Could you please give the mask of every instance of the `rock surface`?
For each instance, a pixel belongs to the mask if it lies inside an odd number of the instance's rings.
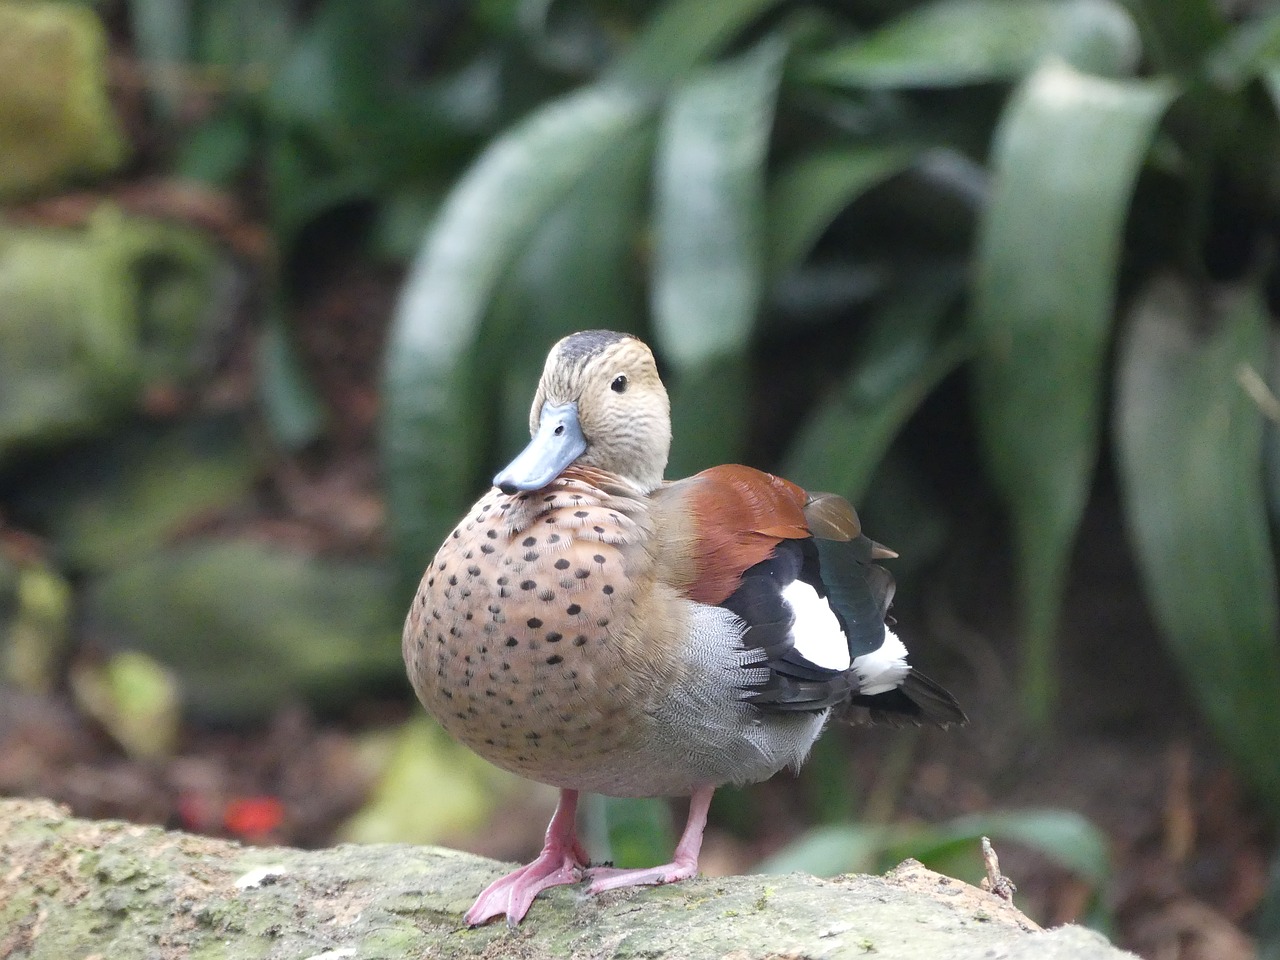
[[[824,881],[806,876],[717,878],[586,898],[578,888],[559,888],[540,898],[518,930],[499,923],[468,931],[459,918],[480,888],[503,869],[494,862],[453,851],[395,845],[344,846],[318,851],[258,848],[123,823],[76,820],[48,801],[0,800],[0,960],[62,960],[71,956],[301,958],[506,957],[535,960],[543,957],[838,960],[842,958],[984,960],[1119,960],[1130,957],[1093,932],[1072,926],[1043,931],[1013,907],[988,894],[909,861],[884,877],[851,875]]]

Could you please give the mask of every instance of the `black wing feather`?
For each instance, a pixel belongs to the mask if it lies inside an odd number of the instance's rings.
[[[743,644],[762,653],[768,670],[766,679],[744,692],[744,698],[764,710],[780,712],[811,712],[843,705],[868,707],[872,718],[908,723],[933,722],[943,725],[966,722],[958,703],[945,689],[912,669],[899,688],[875,695],[859,694],[857,671],[825,668],[809,661],[796,649],[791,633],[795,618],[781,591],[796,579],[802,579],[827,599],[849,641],[850,660],[878,649],[885,640],[885,620],[895,587],[892,575],[876,563],[872,555],[872,541],[862,535],[846,541],[815,539],[781,541],[771,556],[745,572],[736,591],[722,604],[746,623]]]

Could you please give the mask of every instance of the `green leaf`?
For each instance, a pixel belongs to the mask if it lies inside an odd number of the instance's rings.
[[[717,52],[767,10],[778,4],[779,0],[672,0],[661,8],[611,71],[609,79],[625,85],[664,86],[674,81]]]
[[[488,393],[504,398],[495,445],[501,462],[528,443],[528,411],[543,367],[547,347],[574,331],[597,328],[636,331],[644,324],[644,290],[639,259],[639,245],[650,182],[654,124],[647,122],[613,143],[556,208],[549,212],[500,292],[491,329],[503,327],[505,347],[501,365],[491,364]]]
[[[745,359],[764,284],[764,167],[785,47],[781,41],[770,38],[734,61],[701,71],[676,91],[663,118],[657,161],[655,211],[656,246],[653,273],[653,314],[658,347],[674,363],[675,375],[671,380],[676,447],[672,470],[678,473],[733,457],[740,447],[745,426],[747,379]],[[711,399],[703,391],[717,386],[719,395]]]
[[[1263,417],[1241,378],[1267,370],[1267,312],[1257,290],[1232,290],[1215,312],[1178,281],[1165,279],[1155,282],[1138,301],[1120,353],[1116,440],[1126,511],[1146,590],[1190,690],[1251,783],[1274,805],[1280,801],[1280,770],[1275,751],[1280,739],[1280,630],[1275,566],[1261,475]]]
[[[279,308],[270,309],[258,346],[259,390],[267,421],[276,439],[287,449],[298,450],[317,439],[324,429],[326,420],[325,409],[299,358],[284,324]]]
[[[822,877],[831,876],[849,872],[864,872],[873,868],[884,850],[892,842],[903,839],[903,828],[851,823],[842,825],[821,827],[810,830],[778,852],[762,861],[753,868],[753,873],[782,874],[800,872]]]
[[[142,60],[155,71],[153,82],[157,104],[167,117],[176,112],[183,96],[183,82],[175,67],[189,61],[193,52],[194,40],[194,0],[129,0],[128,9],[134,42]]]
[[[1053,638],[1069,556],[1091,482],[1097,454],[1104,360],[1109,339],[1122,234],[1133,184],[1173,90],[1158,82],[1105,80],[1086,76],[1057,63],[1038,70],[1015,94],[1000,125],[995,143],[993,192],[979,241],[971,321],[982,345],[975,379],[978,420],[991,475],[1012,516],[1022,599],[1025,642],[1022,694],[1028,715],[1040,725],[1047,721],[1054,700]]]
[[[878,184],[907,168],[914,159],[915,151],[905,147],[860,146],[828,149],[806,155],[794,161],[780,173],[770,192],[768,205],[770,273],[776,277],[799,264],[838,214],[858,197]]]
[[[1246,376],[1245,385],[1267,420],[1264,436],[1264,465],[1265,485],[1272,521],[1280,530],[1280,335],[1273,330],[1270,340],[1270,362],[1269,371],[1261,383]]]
[[[601,859],[620,867],[646,867],[669,861],[675,841],[671,812],[667,801],[662,798],[623,798],[592,795],[587,798],[587,827],[590,849],[601,852]]]
[[[935,826],[849,824],[812,829],[781,851],[756,865],[756,872],[776,874],[800,871],[827,877],[846,872],[887,869],[906,858],[915,858],[936,869],[945,865],[950,870],[967,873],[975,882],[981,874],[980,838],[989,836],[998,850],[1001,841],[1016,842],[1073,871],[1094,886],[1104,883],[1110,871],[1106,836],[1087,819],[1072,811],[1049,809],[1030,809],[990,812],[963,817]]]
[[[1191,75],[1201,70],[1203,57],[1230,34],[1231,30],[1223,14],[1224,7],[1215,0],[1127,0],[1143,33],[1143,45],[1147,58],[1159,72]]]
[[[1268,92],[1274,105],[1280,111],[1280,64],[1266,68],[1263,72],[1263,78]]]
[[[1208,58],[1206,70],[1218,83],[1231,89],[1238,89],[1258,74],[1280,69],[1280,10],[1246,22],[1228,34],[1226,40]]]
[[[987,835],[998,849],[1001,841],[1017,843],[1038,852],[1096,886],[1105,882],[1110,871],[1107,836],[1084,816],[1073,811],[1054,809],[1021,809],[1004,811],[992,811],[959,818],[927,831],[925,837],[917,840],[909,854],[927,864],[948,845],[960,845],[978,852],[981,838]],[[931,841],[935,850],[928,849]],[[902,851],[893,851],[895,857]]]
[[[1122,76],[1135,70],[1141,51],[1137,29],[1125,9],[1109,0],[1034,0],[1025,3],[1003,0],[945,0],[916,8],[864,40],[841,46],[814,57],[802,72],[810,80],[847,87],[876,88],[954,86],[1016,79],[1050,56],[1061,58],[1085,72]]]
[[[544,106],[491,145],[450,194],[430,229],[405,285],[388,340],[382,440],[393,529],[403,557],[402,571],[420,571],[423,559],[475,492],[477,470],[486,439],[486,399],[477,395],[476,347],[484,318],[501,278],[522,252],[544,218],[600,157],[646,118],[646,110],[634,96],[617,89],[590,88]]]
[[[363,770],[378,771],[365,805],[339,829],[340,842],[437,844],[455,842],[459,836],[484,832],[501,806],[518,796],[522,804],[530,805],[533,785],[486,762],[452,738],[427,715],[418,713],[397,728],[380,728],[359,735],[356,745]],[[424,795],[432,798],[430,805],[422,802]]]
[[[1280,852],[1273,856],[1270,867],[1267,889],[1258,912],[1258,919],[1256,928],[1258,939],[1258,960],[1280,960]]]
[[[873,320],[867,343],[858,353],[861,358],[836,395],[823,402],[802,428],[790,452],[784,473],[801,481],[808,488],[834,491],[858,503],[893,438],[939,382],[959,365],[970,351],[959,337],[942,332],[942,320],[960,292],[960,277],[953,275],[920,277],[888,299]]]

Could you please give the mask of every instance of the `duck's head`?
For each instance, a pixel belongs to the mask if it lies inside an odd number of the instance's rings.
[[[615,475],[640,491],[647,493],[661,484],[671,442],[670,403],[649,347],[633,336],[608,331],[584,331],[562,339],[550,350],[530,413],[531,442],[493,481],[506,494],[543,488],[572,463],[594,467]]]

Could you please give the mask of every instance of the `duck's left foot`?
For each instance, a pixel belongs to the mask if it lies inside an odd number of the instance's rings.
[[[694,877],[697,873],[697,860],[677,861],[657,867],[642,869],[590,868],[585,874],[592,881],[588,889],[589,894],[596,894],[610,890],[643,885],[658,885],[676,882]]]
[[[671,863],[647,869],[619,869],[604,867],[591,868],[585,873],[592,881],[588,891],[592,894],[626,887],[644,885],[657,885],[676,882],[696,876],[700,849],[714,787],[704,787],[695,791],[691,798],[687,822]]]

